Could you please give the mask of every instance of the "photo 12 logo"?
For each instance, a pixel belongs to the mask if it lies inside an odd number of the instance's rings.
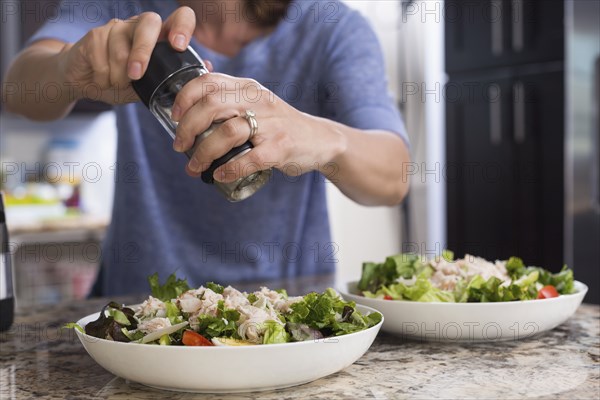
[[[481,342],[519,340],[529,338],[540,332],[540,327],[534,322],[527,322],[521,323],[517,321],[509,325],[493,321],[479,322],[471,321],[442,323],[414,322],[405,321],[401,323],[401,337],[404,339],[439,342]]]

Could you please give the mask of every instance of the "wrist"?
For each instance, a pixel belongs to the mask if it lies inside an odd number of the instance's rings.
[[[318,153],[315,159],[319,172],[325,175],[331,173],[331,164],[338,164],[346,153],[348,145],[348,137],[343,125],[333,121],[323,118],[311,116],[306,114],[310,120],[309,130],[313,132],[318,132],[319,141],[317,143],[316,149]]]

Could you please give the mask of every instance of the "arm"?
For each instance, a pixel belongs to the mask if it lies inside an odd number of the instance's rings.
[[[299,175],[317,169],[333,181],[349,198],[366,205],[397,205],[407,193],[408,182],[401,166],[410,160],[404,141],[398,135],[382,130],[364,130],[355,128],[327,119],[308,115],[297,110],[255,81],[212,72],[199,77],[186,84],[177,96],[173,110],[172,118],[179,122],[174,147],[176,151],[182,152],[192,148],[197,133],[205,131],[213,121],[226,121],[199,145],[187,167],[188,174],[198,177],[212,162],[234,147],[241,145],[249,139],[249,123],[242,117],[248,108],[256,112],[259,130],[252,140],[255,148],[242,157],[217,169],[213,176],[217,181],[232,182],[244,175],[249,175],[258,169],[276,168],[287,174]],[[240,102],[230,103],[222,100],[221,92],[230,93],[240,90],[251,90],[263,91],[258,102]]]
[[[372,206],[385,205],[390,206],[398,204],[403,200],[409,190],[409,181],[404,164],[410,162],[409,152],[403,140],[393,133],[381,130],[363,130],[352,128],[337,122],[321,118],[312,118],[315,130],[325,130],[336,133],[341,144],[332,144],[337,151],[328,163],[319,167],[319,171],[328,178],[348,197],[361,204]]]
[[[65,76],[65,55],[71,45],[52,39],[38,41],[21,52],[12,64],[4,79],[3,100],[8,111],[36,121],[47,121],[62,118],[68,114],[79,97],[75,93],[73,88],[69,88]],[[50,86],[58,87],[61,94],[55,101],[47,101],[41,89]],[[32,87],[39,95],[27,95],[26,92],[31,93]]]
[[[138,79],[145,73],[152,50],[159,39],[167,38],[175,49],[184,50],[188,45],[195,28],[196,19],[193,11],[186,6],[177,10],[163,23],[159,14],[149,12],[124,20],[113,19],[104,25],[91,29],[79,40],[72,44],[52,39],[39,40],[20,53],[9,69],[4,82],[3,99],[9,111],[40,121],[58,119],[68,114],[77,100],[88,98],[105,102],[109,104],[119,104],[137,101],[137,96],[131,86],[131,80]],[[46,89],[59,91],[59,96],[47,95]]]

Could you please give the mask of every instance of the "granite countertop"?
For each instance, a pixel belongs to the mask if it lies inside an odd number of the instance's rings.
[[[97,365],[87,354],[72,330],[59,330],[62,324],[97,311],[106,303],[107,299],[96,299],[49,307],[18,310],[15,323],[9,331],[0,333],[0,399],[65,399],[74,398],[113,399],[219,399],[224,398],[241,399],[401,399],[405,398],[490,399],[546,398],[551,399],[600,399],[600,307],[584,304],[570,320],[552,331],[525,340],[494,343],[453,344],[412,341],[381,333],[367,353],[353,365],[340,372],[308,384],[276,391],[229,395],[208,395],[160,391],[117,378]],[[270,284],[288,288],[291,294],[322,288],[324,282],[301,281],[294,284]],[[130,304],[141,300],[141,296],[115,299]]]

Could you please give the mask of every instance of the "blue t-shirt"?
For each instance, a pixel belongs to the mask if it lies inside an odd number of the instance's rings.
[[[331,242],[326,201],[325,181],[319,173],[313,172],[297,177],[289,177],[276,170],[271,181],[251,198],[239,203],[228,203],[215,188],[185,174],[186,157],[172,150],[172,140],[159,123],[141,103],[115,107],[118,127],[118,178],[116,182],[112,222],[105,240],[102,257],[103,273],[98,284],[105,296],[147,291],[147,275],[158,272],[162,280],[173,271],[187,278],[193,287],[208,281],[231,283],[247,280],[266,280],[314,274],[328,274],[335,270],[338,246]],[[359,129],[380,129],[395,132],[407,141],[402,120],[387,89],[383,57],[375,34],[362,15],[338,1],[298,1],[291,4],[285,17],[272,33],[249,43],[234,57],[225,57],[193,41],[192,46],[201,57],[212,61],[215,71],[235,76],[254,78],[300,111],[334,120]],[[178,7],[177,1],[94,1],[64,2],[58,16],[44,25],[30,41],[51,37],[66,42],[76,42],[91,29],[105,24],[113,17],[125,19],[145,11],[155,11],[165,19]]]

